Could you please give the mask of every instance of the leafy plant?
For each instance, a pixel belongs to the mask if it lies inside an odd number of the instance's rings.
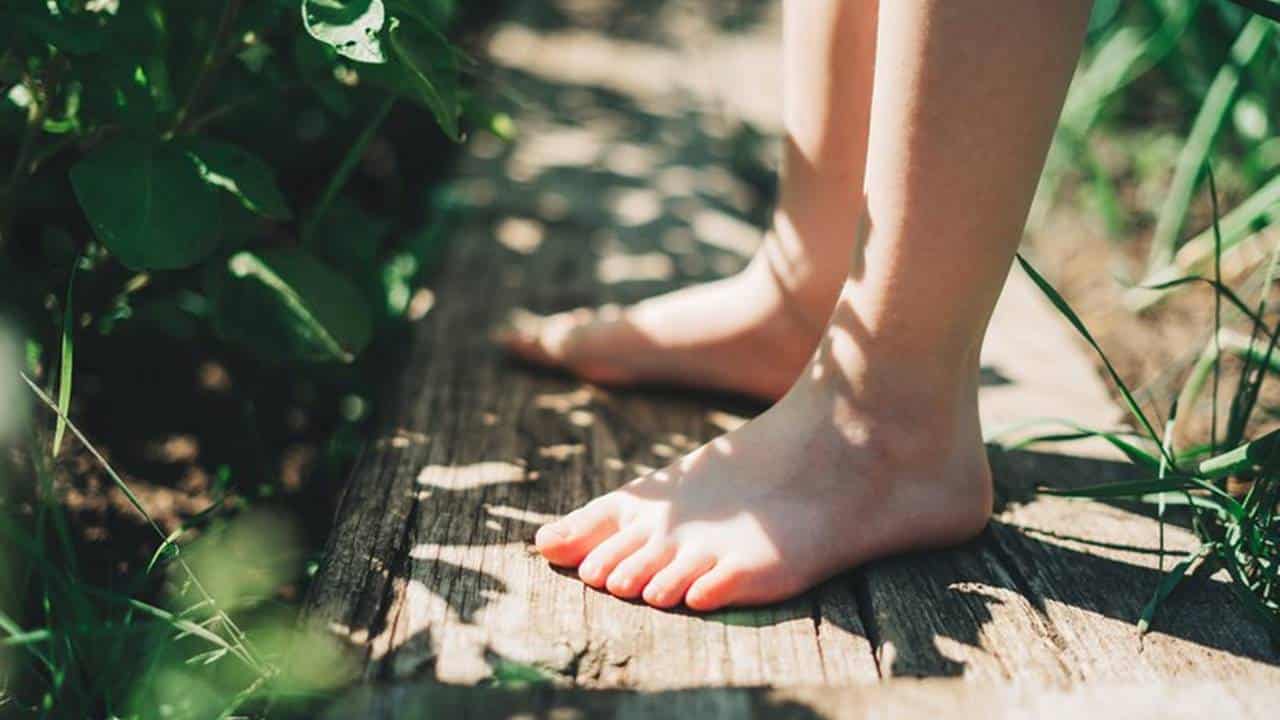
[[[449,4],[403,0],[55,0],[0,0],[0,11],[13,20],[0,30],[0,85],[6,92],[0,128],[16,134],[11,170],[0,190],[0,250],[22,232],[65,233],[97,267],[109,260],[136,274],[203,268],[222,268],[184,276],[178,285],[202,276],[217,288],[192,288],[217,295],[210,318],[226,337],[277,361],[351,362],[366,342],[376,320],[366,302],[327,302],[322,311],[315,306],[327,295],[348,299],[365,278],[342,277],[351,268],[331,267],[305,243],[343,188],[366,145],[360,142],[339,157],[326,190],[307,212],[297,212],[309,199],[281,189],[275,168],[284,159],[257,154],[278,137],[256,137],[235,124],[251,122],[294,93],[310,93],[340,122],[375,104],[359,134],[367,141],[385,119],[393,96],[427,109],[447,136],[458,140],[465,99],[459,80],[465,59],[445,38],[440,26],[448,16]],[[269,273],[272,292],[261,292],[262,283],[224,282],[228,269],[245,268],[260,250],[271,247],[272,265],[286,264],[289,271]],[[41,220],[52,210],[83,213],[84,225],[74,220],[46,224]],[[61,178],[68,180],[77,208],[66,208]],[[280,322],[287,315],[306,320]]]
[[[0,0],[0,265],[0,450],[0,627],[0,706],[45,717],[222,717],[306,708],[313,695],[344,679],[344,660],[332,643],[296,629],[293,609],[271,593],[301,582],[306,552],[288,514],[270,514],[244,497],[281,486],[272,460],[285,443],[258,437],[268,411],[282,416],[298,405],[328,421],[310,433],[335,475],[352,453],[379,358],[376,347],[406,326],[413,296],[438,251],[448,198],[430,187],[468,123],[485,120],[461,81],[471,62],[446,38],[455,6],[451,0]],[[174,529],[163,525],[72,419],[73,397],[97,379],[90,370],[129,373],[133,354],[158,351],[174,366],[213,356],[240,385],[225,397],[244,426],[230,430],[238,452],[216,471],[207,507]],[[155,539],[148,562],[101,583],[80,557],[86,546],[64,505],[68,468],[76,460],[101,472]],[[394,153],[406,167],[377,175],[368,159],[393,132],[402,140]],[[13,416],[33,396],[52,413],[48,427]],[[120,408],[120,425],[138,422],[153,406]],[[26,353],[11,359],[15,324]],[[8,450],[17,443],[24,449],[13,468]],[[21,395],[10,392],[22,369]]]

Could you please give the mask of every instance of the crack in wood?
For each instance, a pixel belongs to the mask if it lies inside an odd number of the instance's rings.
[[[852,574],[851,583],[853,587],[858,617],[863,628],[867,635],[867,639],[871,652],[871,657],[877,677],[882,679],[886,676],[881,664],[883,642],[879,624],[875,616],[872,596],[869,585],[870,581],[866,574],[860,569],[855,569]]]

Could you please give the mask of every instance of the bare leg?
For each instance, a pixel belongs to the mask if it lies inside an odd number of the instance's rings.
[[[866,153],[876,19],[874,0],[808,0],[784,5],[784,122],[786,130],[781,196],[772,231],[746,270],[731,278],[666,294],[612,314],[585,310],[522,322],[502,339],[508,348],[533,362],[567,369],[595,381],[617,384],[671,382],[738,392],[774,400],[786,392],[811,355],[839,290],[858,229]]]
[[[798,593],[841,570],[881,555],[962,541],[980,531],[990,513],[991,483],[976,413],[980,340],[1016,247],[1078,50],[1089,5],[1085,0],[993,0],[966,4],[951,0],[893,0],[880,6],[866,182],[868,231],[856,250],[822,342],[797,382],[779,403],[755,420],[665,468],[594,501],[538,532],[537,546],[553,564],[576,565],[587,584],[664,607],[684,602],[695,610],[769,602]]]

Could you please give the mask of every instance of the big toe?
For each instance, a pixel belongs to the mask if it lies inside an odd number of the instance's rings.
[[[575,338],[591,318],[591,311],[580,310],[543,316],[521,310],[512,312],[503,327],[493,333],[499,344],[514,354],[532,363],[550,366],[561,366],[568,363]]]
[[[616,532],[618,528],[615,512],[603,504],[591,504],[573,512],[564,518],[544,525],[536,532],[535,547],[551,564],[568,567],[576,566],[597,546]]]

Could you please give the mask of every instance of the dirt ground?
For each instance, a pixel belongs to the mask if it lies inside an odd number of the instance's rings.
[[[1141,279],[1154,222],[1134,201],[1132,184],[1121,178],[1117,181],[1120,196],[1131,204],[1125,210],[1129,224],[1119,236],[1107,231],[1098,215],[1070,198],[1081,191],[1074,179],[1068,178],[1041,227],[1031,229],[1022,250],[1055,285],[1080,316],[1122,377],[1159,428],[1197,357],[1212,340],[1215,317],[1214,291],[1207,285],[1196,283],[1169,294],[1157,305],[1138,312],[1126,306],[1126,291]],[[1234,290],[1244,302],[1255,307],[1259,299],[1259,270],[1266,260],[1256,250],[1223,261],[1223,283]],[[1208,442],[1212,413],[1209,391],[1193,408],[1179,408],[1179,446]],[[1219,429],[1229,408],[1230,398],[1238,380],[1241,363],[1233,359],[1223,363],[1218,404]],[[1198,232],[1212,223],[1211,205],[1206,191],[1202,193],[1187,222],[1188,229]],[[1249,335],[1250,321],[1224,301],[1221,312],[1222,325]],[[1280,405],[1280,391],[1265,382],[1259,404],[1260,411]],[[1275,420],[1265,412],[1258,412],[1250,434],[1269,428]],[[1228,210],[1238,198],[1224,192],[1219,204]],[[1274,326],[1278,315],[1269,311],[1265,319]],[[1274,308],[1278,295],[1272,290],[1269,303]],[[1100,375],[1107,376],[1100,359],[1096,365]],[[1264,237],[1257,247],[1269,247]],[[1116,391],[1117,405],[1124,404]]]

